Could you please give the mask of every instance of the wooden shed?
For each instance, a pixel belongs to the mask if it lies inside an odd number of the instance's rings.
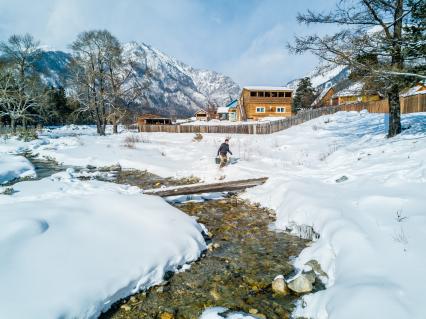
[[[137,120],[138,127],[139,129],[140,125],[171,125],[172,123],[172,119],[158,115],[150,114],[145,114],[140,116],[139,116]]]
[[[208,121],[209,119],[209,115],[206,110],[201,109],[197,111],[194,115],[197,121]]]
[[[258,120],[267,117],[290,117],[292,114],[292,105],[293,89],[282,87],[256,86],[251,86],[249,87],[244,87],[239,99],[237,117],[238,120]]]

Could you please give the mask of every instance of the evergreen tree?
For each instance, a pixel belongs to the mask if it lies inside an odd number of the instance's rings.
[[[74,110],[71,107],[65,94],[65,89],[62,87],[57,88],[53,87],[48,87],[46,106],[44,109],[44,113],[43,116],[45,124],[50,125],[63,125],[71,122],[71,116]]]
[[[306,78],[301,79],[296,90],[292,106],[293,112],[297,113],[299,110],[304,109],[311,108],[311,105],[315,99],[316,95],[316,92],[314,88],[313,88],[309,77],[304,77]]]

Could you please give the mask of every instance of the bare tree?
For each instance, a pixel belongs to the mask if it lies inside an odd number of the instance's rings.
[[[41,53],[38,42],[29,34],[23,35],[13,35],[5,42],[0,42],[0,51],[4,65],[4,69],[0,77],[0,116],[9,116],[13,131],[16,131],[16,122],[20,119],[25,129],[28,118],[29,119],[37,116],[37,109],[43,106],[42,100],[46,97],[40,79],[35,70],[35,64],[40,57]]]
[[[71,77],[72,92],[73,96],[79,103],[81,107],[79,112],[87,112],[95,119],[98,134],[105,135],[105,131],[108,115],[107,111],[108,105],[107,95],[108,83],[108,65],[112,63],[109,59],[115,59],[121,52],[119,41],[106,30],[82,32],[77,36],[77,40],[72,43],[71,48],[73,51],[73,60],[70,68],[72,76]]]
[[[295,38],[295,44],[289,46],[292,52],[301,54],[306,51],[310,51],[325,61],[324,68],[330,68],[337,65],[349,67],[354,74],[358,74],[363,81],[375,83],[377,87],[382,87],[389,100],[390,108],[390,115],[388,137],[392,137],[401,132],[399,93],[403,88],[420,80],[426,79],[424,64],[424,57],[418,55],[418,51],[409,49],[420,45],[424,47],[425,42],[413,37],[413,30],[402,31],[415,20],[420,28],[424,27],[424,14],[425,2],[421,0],[340,0],[334,10],[328,13],[316,13],[309,11],[305,14],[298,14],[298,22],[306,24],[335,24],[341,27],[339,31],[332,35],[321,36],[315,35]],[[423,10],[423,18],[416,16],[419,9]],[[414,32],[418,32],[417,28]]]
[[[87,112],[93,117],[97,125],[97,133],[104,136],[107,123],[113,123],[113,132],[117,133],[118,124],[128,115],[129,108],[141,93],[142,87],[135,76],[134,63],[131,59],[123,56],[123,49],[119,41],[105,29],[101,31],[90,31],[79,34],[77,39],[71,46],[73,53],[73,60],[71,64],[71,81],[73,98],[79,102],[80,106],[79,112]]]
[[[141,94],[143,88],[135,76],[134,63],[130,58],[123,57],[121,46],[118,52],[114,52],[112,56],[107,59],[108,71],[108,91],[107,95],[108,101],[108,114],[107,118],[109,122],[111,122],[113,126],[113,133],[118,133],[118,126],[129,113],[129,109],[134,102]]]
[[[16,132],[17,121],[19,120],[24,123],[29,120],[39,116],[38,112],[33,112],[34,110],[38,110],[42,108],[45,95],[43,94],[41,89],[36,81],[26,81],[24,86],[22,83],[18,83],[12,74],[3,72],[0,76],[0,117],[6,116],[10,118],[12,131]]]

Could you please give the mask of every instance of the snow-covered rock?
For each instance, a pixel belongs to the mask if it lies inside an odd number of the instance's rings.
[[[18,178],[29,177],[35,177],[36,174],[33,166],[26,158],[22,156],[18,156],[5,153],[0,153],[0,184],[3,184],[7,182]]]
[[[278,294],[280,294],[284,295],[288,293],[288,290],[287,285],[284,279],[283,275],[279,275],[273,280],[272,285],[272,291]]]
[[[226,314],[222,314],[228,311],[229,310],[227,308],[221,307],[212,307],[207,309],[206,309],[201,316],[200,319],[225,319],[223,318],[230,319],[257,319],[258,317],[257,318],[252,316],[251,315],[240,312],[234,312],[230,311]]]
[[[304,274],[301,274],[288,283],[288,288],[293,291],[300,294],[303,293],[307,293],[313,290],[312,282],[311,278]]]

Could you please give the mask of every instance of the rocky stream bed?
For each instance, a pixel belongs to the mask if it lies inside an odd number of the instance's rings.
[[[185,266],[178,273],[167,273],[162,284],[129,297],[113,305],[109,311],[101,315],[101,318],[126,318],[197,319],[206,308],[218,306],[227,308],[231,311],[242,311],[258,318],[276,319],[289,317],[301,295],[282,287],[283,277],[273,280],[279,275],[289,278],[296,273],[291,261],[308,245],[309,241],[289,234],[270,230],[270,226],[275,220],[275,213],[271,210],[239,198],[237,194],[223,194],[219,199],[193,201],[191,196],[187,201],[170,201],[169,203],[191,216],[208,229],[205,239],[209,247],[196,262]],[[163,178],[145,171],[123,170],[118,166],[100,168],[90,167],[76,169],[83,179],[95,178],[106,181],[137,186],[146,189],[168,186],[191,184],[199,181],[195,176],[183,179]],[[38,178],[46,177],[67,168],[50,159],[41,159],[29,154],[24,154],[36,168]],[[324,287],[313,271],[310,279],[313,291],[320,290]]]

